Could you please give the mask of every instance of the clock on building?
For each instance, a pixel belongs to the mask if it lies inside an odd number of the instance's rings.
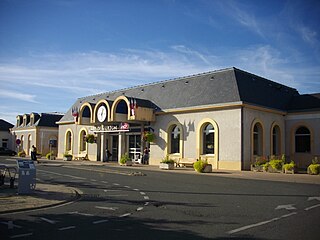
[[[97,113],[97,117],[99,121],[100,122],[104,122],[106,118],[107,114],[107,110],[105,106],[100,106]]]

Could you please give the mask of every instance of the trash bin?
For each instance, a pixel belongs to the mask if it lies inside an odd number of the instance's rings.
[[[18,170],[19,177],[18,180],[18,194],[28,194],[32,193],[35,189],[36,185],[36,170],[34,162],[29,160],[17,160]]]

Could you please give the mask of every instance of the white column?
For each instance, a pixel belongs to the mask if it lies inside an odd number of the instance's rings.
[[[125,152],[125,134],[122,132],[120,132],[119,134],[118,153],[118,162],[120,162],[120,160],[123,154],[124,156]]]
[[[106,133],[102,132],[101,134],[100,143],[100,161],[102,162],[106,160]]]

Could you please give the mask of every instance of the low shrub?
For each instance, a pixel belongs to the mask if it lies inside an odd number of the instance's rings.
[[[318,160],[316,156],[312,161],[312,164],[309,165],[307,169],[307,173],[313,175],[318,175],[320,172],[320,163],[319,165]]]
[[[54,155],[53,157],[53,152],[50,152],[46,154],[46,159],[50,159],[48,160],[53,159]]]
[[[25,157],[26,155],[25,151],[23,150],[19,152],[18,153],[18,157]]]
[[[126,162],[130,160],[130,158],[128,154],[129,153],[126,153],[123,155],[122,156],[120,159],[120,163],[122,164],[126,164]]]
[[[176,162],[174,160],[170,159],[171,158],[167,155],[161,162],[162,163],[169,164],[173,164]]]
[[[294,162],[295,161],[292,161],[289,163],[284,164],[282,168],[284,172],[284,170],[289,170],[290,170],[290,171],[294,169],[296,165]]]
[[[282,170],[283,162],[283,160],[271,160],[269,163],[269,164],[273,169],[278,170]]]
[[[205,168],[208,163],[207,164],[207,160],[202,160],[200,159],[194,163],[193,166],[196,171],[201,173],[202,172],[203,172]]]

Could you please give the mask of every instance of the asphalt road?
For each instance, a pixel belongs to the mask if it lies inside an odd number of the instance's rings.
[[[0,216],[0,222],[5,223],[11,221],[15,224],[9,230],[7,224],[0,224],[0,230],[6,238],[27,239],[157,239],[273,239],[319,239],[320,233],[319,223],[320,217],[320,189],[318,185],[252,180],[223,177],[216,175],[204,175],[185,173],[173,173],[169,171],[156,171],[142,170],[140,174],[132,174],[134,170],[124,167],[119,169],[108,166],[43,165],[39,164],[37,168],[37,175],[38,181],[55,184],[63,184],[77,188],[82,192],[81,197],[78,201],[62,206],[34,211],[18,213],[6,216]]]

